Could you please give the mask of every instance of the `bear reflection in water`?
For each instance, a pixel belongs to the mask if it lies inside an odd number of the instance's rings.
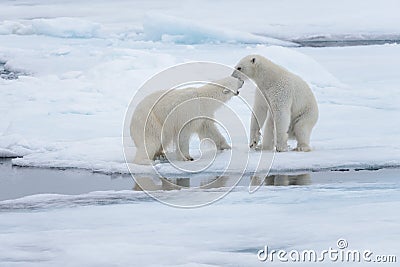
[[[307,185],[311,184],[311,178],[309,172],[304,174],[289,175],[285,174],[278,174],[270,175],[264,178],[264,181],[262,181],[261,177],[257,176],[252,176],[251,179],[251,185],[254,186],[260,185],[273,186],[279,186],[300,185]]]
[[[238,177],[232,176],[220,176],[200,179],[194,178],[163,178],[148,176],[139,176],[135,175],[135,185],[133,190],[137,191],[176,190],[192,188],[207,189],[227,187],[235,186],[238,180]],[[279,186],[302,185],[307,185],[311,184],[311,178],[309,173],[297,174],[293,175],[283,174],[276,174],[265,176],[246,176],[239,182],[238,186],[257,186],[261,185],[268,186]]]
[[[199,181],[194,182],[194,179],[188,178],[160,178],[145,176],[135,176],[135,185],[133,190],[137,191],[141,191],[172,190],[176,190],[192,188],[208,189],[215,188],[228,187],[233,186],[238,179],[237,177],[235,178],[228,176],[219,176]]]

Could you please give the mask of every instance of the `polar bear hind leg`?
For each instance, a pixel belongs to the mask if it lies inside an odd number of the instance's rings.
[[[293,150],[296,151],[300,151],[307,152],[311,151],[311,147],[309,145],[310,141],[311,129],[308,129],[311,127],[307,127],[301,126],[303,127],[297,126],[294,130],[297,142],[297,147]]]
[[[293,126],[293,133],[295,138],[297,142],[297,147],[293,150],[296,151],[300,151],[307,152],[311,151],[310,142],[311,133],[316,121],[308,115],[299,119]]]
[[[164,150],[162,146],[161,145],[157,151],[154,156],[154,160],[158,159],[161,160],[166,160],[167,158]]]
[[[151,165],[155,156],[156,149],[153,150],[152,147],[145,149],[145,147],[138,147],[136,152],[134,161],[132,161],[136,164],[143,165]]]
[[[142,165],[150,165],[154,163],[154,161],[157,157],[161,157],[164,153],[163,147],[161,143],[160,134],[162,127],[158,121],[155,117],[153,113],[150,113],[145,124],[146,130],[141,134],[137,134],[137,142],[135,142],[137,149],[135,156],[134,163]]]
[[[176,152],[177,158],[179,158],[185,161],[193,161],[194,159],[190,156],[189,151],[189,146],[190,138],[192,134],[192,129],[191,131],[190,126],[186,125],[179,133],[177,137],[176,143],[177,145]]]

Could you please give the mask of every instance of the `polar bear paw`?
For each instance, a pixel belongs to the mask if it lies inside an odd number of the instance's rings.
[[[258,142],[256,140],[252,140],[249,145],[250,148],[256,149],[257,147]]]
[[[297,146],[294,150],[293,148],[293,151],[302,152],[310,152],[311,150],[311,148],[307,145],[299,145],[301,146]]]
[[[249,147],[257,150],[258,149],[263,149],[262,145],[261,147],[260,145],[259,147],[260,139],[259,137],[255,137],[253,138],[252,138],[250,142]]]
[[[286,145],[277,145],[276,147],[276,151],[279,152],[284,152],[288,151],[288,146]]]
[[[257,149],[258,145],[260,141],[261,137],[260,131],[258,131],[254,133],[250,141],[249,147],[255,149]]]
[[[194,159],[193,158],[189,156],[185,156],[185,159],[183,160],[188,161],[194,161]]]
[[[227,150],[231,149],[231,146],[225,142],[225,143],[220,144],[217,148],[219,149],[217,150]]]

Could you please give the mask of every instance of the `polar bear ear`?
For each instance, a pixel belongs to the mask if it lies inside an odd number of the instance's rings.
[[[254,58],[251,59],[251,63],[253,63],[254,64],[256,60],[255,56]]]

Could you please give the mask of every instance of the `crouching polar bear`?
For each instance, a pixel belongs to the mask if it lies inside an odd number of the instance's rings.
[[[298,76],[281,67],[262,56],[258,55],[249,55],[240,60],[236,66],[232,76],[242,79],[251,78],[257,85],[260,90],[257,90],[253,110],[254,115],[251,120],[250,139],[250,147],[255,148],[259,142],[260,138],[260,129],[266,121],[262,145],[261,149],[270,150],[274,150],[274,120],[276,129],[276,151],[280,152],[288,150],[287,142],[288,138],[296,139],[297,143],[296,151],[311,151],[310,138],[312,130],[318,119],[318,108],[316,100],[311,90],[305,81]],[[265,100],[265,97],[269,103],[270,108]]]
[[[212,139],[219,150],[229,149],[230,147],[217,128],[213,120],[215,111],[232,97],[239,94],[239,90],[242,86],[244,82],[239,79],[231,77],[225,78],[205,85],[197,88],[189,88],[157,91],[144,98],[135,109],[130,126],[131,135],[137,148],[134,163],[144,165],[151,164],[158,157],[164,156],[164,150],[172,141],[176,151],[177,158],[181,160],[194,160],[189,154],[189,142],[192,134],[197,133],[200,139],[208,138]]]

